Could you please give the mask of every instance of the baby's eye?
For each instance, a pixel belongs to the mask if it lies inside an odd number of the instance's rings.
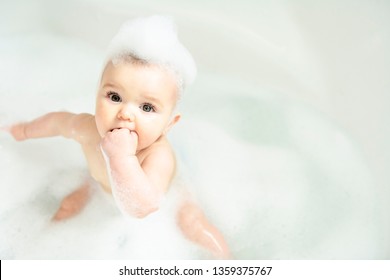
[[[120,95],[114,92],[109,92],[107,95],[109,99],[113,102],[117,103],[122,101],[121,97],[119,96]]]
[[[141,107],[141,109],[145,112],[154,112],[155,110],[154,106],[150,104],[146,103],[145,105],[144,103]]]

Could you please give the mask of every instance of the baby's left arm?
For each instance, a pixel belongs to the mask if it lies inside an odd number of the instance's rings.
[[[162,148],[157,148],[148,155],[144,160],[141,166],[136,156],[136,152],[138,137],[136,133],[127,129],[118,129],[108,133],[102,140],[101,146],[107,166],[113,195],[121,211],[126,214],[135,217],[142,218],[157,210],[161,200],[169,185],[175,166],[174,156],[169,150]]]

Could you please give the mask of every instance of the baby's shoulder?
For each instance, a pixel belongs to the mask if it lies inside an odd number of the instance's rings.
[[[96,127],[95,116],[87,113],[81,113],[79,114],[75,114],[73,118],[73,137],[74,139],[82,144],[86,143],[84,142],[89,142],[98,137],[98,132]]]
[[[174,162],[175,160],[174,152],[169,142],[166,138],[167,137],[162,137],[157,141],[140,154],[139,160],[142,162],[145,160],[159,161],[162,160],[165,162],[171,161]]]
[[[165,139],[161,139],[152,145],[151,145],[148,150],[143,159],[139,158],[141,166],[146,174],[151,178],[161,183],[165,186],[164,190],[168,189],[170,183],[175,175],[176,171],[176,159],[172,148],[169,142]]]
[[[79,126],[84,126],[84,128],[88,128],[92,126],[95,126],[96,128],[95,117],[95,116],[91,114],[87,113],[81,113],[79,114],[75,114],[75,123],[76,121]]]

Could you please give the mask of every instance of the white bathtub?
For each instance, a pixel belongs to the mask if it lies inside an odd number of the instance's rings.
[[[390,141],[389,82],[390,70],[389,47],[390,5],[385,1],[346,1],[313,5],[304,1],[293,4],[288,1],[205,2],[151,1],[143,4],[138,1],[18,1],[0,2],[0,125],[37,116],[49,111],[61,110],[93,112],[95,90],[106,46],[123,20],[134,16],[154,14],[172,15],[177,23],[180,38],[194,56],[198,66],[198,79],[185,95],[181,105],[183,120],[172,132],[171,138],[181,162],[183,175],[191,183],[195,195],[210,217],[224,232],[236,258],[281,259],[323,258],[338,259],[381,259],[390,257],[390,174],[390,153],[386,144]],[[77,146],[62,139],[46,139],[16,143],[5,133],[0,133],[0,227],[0,258],[204,258],[204,254],[181,237],[175,228],[170,207],[146,221],[124,221],[100,192],[83,214],[64,224],[52,225],[48,221],[60,199],[82,179],[84,163]],[[155,231],[162,231],[161,236],[154,236]]]

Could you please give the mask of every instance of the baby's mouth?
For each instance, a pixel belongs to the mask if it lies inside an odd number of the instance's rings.
[[[132,131],[128,128],[124,127],[117,127],[119,128],[114,128],[109,131],[109,132],[113,132],[114,130],[127,129],[130,131]]]

